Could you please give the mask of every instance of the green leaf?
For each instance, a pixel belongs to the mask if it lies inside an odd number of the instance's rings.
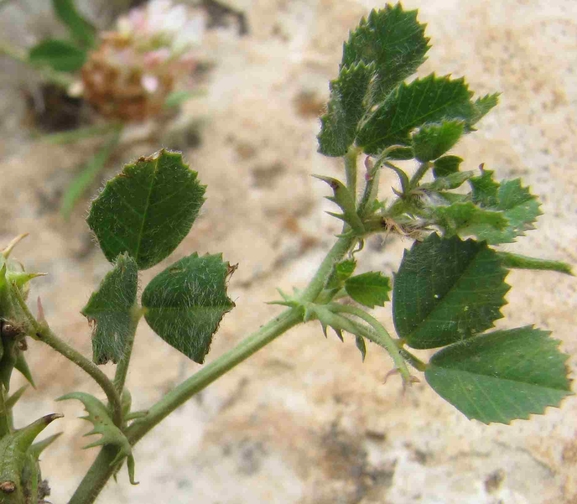
[[[471,419],[477,419],[484,423],[494,422],[508,424],[514,419],[527,419],[530,414],[542,414],[547,406],[558,406],[561,400],[571,393],[565,362],[568,356],[560,353],[557,347],[559,342],[548,337],[550,333],[530,327],[523,327],[510,330],[497,331],[449,346],[434,355],[425,373],[426,379],[436,392]]]
[[[499,202],[498,193],[500,185],[493,178],[494,171],[488,170],[482,170],[482,175],[478,177],[472,177],[469,182],[472,189],[472,199],[473,203],[488,207],[497,207]]]
[[[29,61],[34,64],[45,64],[57,71],[68,72],[74,72],[80,69],[84,65],[87,55],[85,51],[66,41],[53,39],[49,39],[39,43],[29,50]]]
[[[499,309],[506,304],[504,296],[510,287],[504,282],[507,273],[495,251],[489,249],[485,243],[479,243],[472,240],[463,241],[456,237],[444,239],[432,233],[424,242],[416,242],[411,249],[405,253],[394,283],[393,298],[393,314],[395,327],[400,337],[406,340],[408,345],[414,348],[436,348],[468,338],[493,326],[493,321],[503,317]]]
[[[376,72],[374,80],[371,84],[372,94],[369,106],[381,100],[395,87],[406,78],[413,74],[425,59],[425,55],[429,48],[428,43],[429,39],[424,36],[425,26],[417,22],[417,10],[404,11],[401,4],[393,6],[387,5],[384,9],[371,11],[368,19],[362,19],[358,27],[351,32],[348,41],[344,44],[341,68],[354,65],[362,62],[366,65],[374,64]]]
[[[145,318],[152,329],[165,341],[195,362],[202,363],[209,350],[213,335],[216,331],[223,316],[233,308],[234,304],[228,297],[226,291],[227,279],[234,269],[229,264],[222,261],[221,255],[207,255],[199,257],[196,253],[182,259],[166,269],[154,278],[147,286],[142,295],[142,304],[145,309]]]
[[[437,177],[433,182],[429,183],[422,184],[419,189],[425,189],[431,191],[443,191],[457,188],[459,187],[473,176],[473,171],[466,171],[464,172],[459,172],[451,173],[445,176]]]
[[[53,8],[56,15],[68,28],[73,38],[81,45],[89,48],[93,46],[96,36],[96,28],[79,13],[76,8],[73,0],[52,0]]]
[[[389,294],[391,287],[389,278],[384,276],[379,272],[368,272],[349,278],[345,283],[345,289],[348,295],[355,301],[370,308],[377,306],[383,306],[385,302],[389,300]]]
[[[358,133],[357,143],[368,154],[376,154],[389,146],[397,144],[410,145],[410,134],[414,128],[420,127],[427,123],[431,123],[454,120],[464,121],[466,128],[470,124],[475,113],[475,108],[470,99],[472,94],[463,79],[452,80],[448,77],[437,77],[433,74],[425,78],[415,80],[408,84],[401,84],[394,93],[391,93],[363,124]]]
[[[321,118],[321,131],[318,136],[319,152],[327,156],[344,156],[349,148],[353,143],[356,135],[357,126],[366,111],[364,101],[371,78],[374,74],[374,65],[367,66],[363,62],[341,68],[338,79],[331,81],[330,86],[331,95],[327,107],[327,111]]]
[[[448,176],[459,171],[459,166],[464,160],[458,156],[448,155],[435,160],[433,167],[433,174],[435,178],[444,177]]]
[[[412,140],[414,155],[419,161],[424,162],[435,160],[441,156],[455,145],[462,135],[464,131],[464,125],[463,121],[457,120],[445,121],[439,124],[428,124],[423,126],[413,135]]]
[[[93,429],[83,436],[96,435],[102,436],[97,440],[84,447],[86,449],[93,447],[108,445],[112,445],[118,447],[118,453],[110,465],[115,465],[126,457],[129,476],[130,481],[132,485],[138,484],[134,478],[134,460],[130,443],[122,431],[115,425],[110,416],[108,408],[99,400],[95,397],[89,394],[81,392],[73,392],[60,397],[55,400],[59,401],[75,399],[83,403],[88,415],[80,418],[93,423]]]
[[[508,180],[499,184],[492,179],[493,171],[486,170],[481,177],[475,178],[470,180],[473,190],[473,201],[490,210],[501,211],[508,221],[508,226],[501,230],[485,228],[474,231],[479,240],[485,240],[491,244],[510,243],[514,242],[516,237],[523,235],[526,230],[534,229],[533,224],[538,216],[541,215],[540,205],[536,197],[530,193],[528,189],[522,186],[520,179]]]
[[[498,98],[501,93],[495,93],[493,94],[488,94],[476,100],[474,103],[475,112],[471,120],[471,124],[475,124],[480,120],[493,108],[498,104]]]
[[[503,252],[496,252],[506,268],[515,269],[543,270],[554,271],[573,276],[572,267],[568,264],[560,261],[548,260],[539,258],[535,258],[513,253]]]
[[[133,316],[132,312],[136,304],[138,277],[138,269],[135,260],[126,254],[122,254],[117,257],[114,268],[105,277],[101,283],[99,289],[92,294],[87,304],[81,312],[93,325],[92,343],[93,353],[93,361],[97,364],[104,364],[111,360],[116,364],[125,355],[126,345],[134,330]]]
[[[461,236],[471,236],[469,235],[482,236],[493,231],[499,232],[507,227],[508,221],[502,212],[490,210],[478,207],[471,202],[457,202],[447,206],[439,206],[433,208],[433,214],[436,224],[444,230],[446,236],[451,236],[457,234]]]
[[[163,150],[152,156],[141,158],[134,164],[126,165],[121,174],[109,181],[101,194],[94,201],[87,221],[97,238],[104,254],[109,261],[113,262],[118,255],[126,252],[134,258],[140,270],[149,268],[166,258],[179,244],[188,233],[204,201],[203,197],[205,189],[197,180],[197,174],[184,164],[180,153]]]

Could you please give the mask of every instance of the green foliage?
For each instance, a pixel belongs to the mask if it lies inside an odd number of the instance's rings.
[[[188,233],[203,203],[205,187],[198,182],[196,173],[183,163],[179,153],[163,150],[153,156],[140,158],[136,163],[125,166],[121,174],[109,181],[103,191],[93,203],[87,222],[97,238],[103,253],[109,261],[113,262],[119,254],[126,252],[133,257],[141,270],[150,268],[164,259],[175,249]]]
[[[195,253],[178,261],[156,276],[146,287],[142,296],[142,304],[145,309],[145,319],[152,329],[165,341],[195,362],[202,363],[209,350],[213,335],[216,331],[223,316],[235,306],[226,293],[226,283],[229,276],[235,269],[223,261],[221,255],[207,255],[200,257]]]
[[[31,48],[28,55],[31,63],[36,64],[44,64],[49,66],[56,71],[67,72],[73,72],[78,70],[85,64],[87,53],[73,44],[64,40],[50,39],[41,42]]]
[[[457,156],[452,155],[448,155],[440,158],[436,159],[433,165],[433,174],[435,178],[441,177],[445,177],[459,171],[460,164],[463,162],[463,159]]]
[[[80,14],[76,8],[73,0],[52,0],[53,9],[58,18],[67,26],[73,39],[80,45],[87,48],[93,47],[96,37],[96,28]]]
[[[345,283],[345,288],[348,295],[355,301],[370,308],[374,308],[374,306],[383,306],[385,302],[389,300],[389,293],[391,289],[389,278],[384,276],[379,272],[369,272],[360,274],[347,279]]]
[[[82,313],[93,325],[92,347],[93,351],[93,361],[97,364],[104,364],[111,360],[116,363],[123,357],[126,351],[126,345],[134,330],[134,311],[136,307],[136,300],[138,280],[138,268],[134,259],[125,253],[117,257],[113,270],[109,272],[103,280],[98,290],[92,294]]]
[[[425,55],[429,48],[428,39],[424,35],[425,26],[417,22],[417,11],[404,11],[401,4],[393,6],[387,5],[383,10],[372,10],[367,19],[362,19],[357,28],[351,32],[348,41],[344,43],[341,70],[345,68],[362,62],[366,65],[374,65],[375,74],[371,86],[371,98],[367,104],[369,108],[382,99],[396,86],[415,71],[425,61]]]
[[[550,333],[529,327],[497,331],[452,345],[436,353],[431,360],[425,374],[427,381],[440,395],[470,418],[486,423],[496,422],[508,424],[511,420],[520,418],[527,419],[530,414],[542,414],[547,406],[556,406],[566,396],[570,394],[570,382],[566,376],[565,361],[568,357],[557,350],[558,342],[548,337]]]
[[[483,243],[478,243],[472,240],[463,241],[456,237],[445,239],[432,233],[423,243],[415,242],[410,251],[406,251],[395,279],[393,295],[393,309],[394,323],[398,334],[413,348],[435,348],[466,339],[492,326],[494,321],[502,317],[500,309],[505,303],[504,296],[510,287],[503,281],[507,274],[497,254]]]
[[[367,119],[358,132],[357,143],[367,154],[377,154],[386,148],[396,144],[411,145],[410,134],[414,129],[428,124],[444,121],[461,121],[469,128],[475,114],[475,108],[471,100],[471,93],[464,79],[453,80],[448,77],[436,77],[434,74],[422,79],[417,79],[408,84],[402,84],[383,101],[379,106]]]
[[[108,445],[115,446],[118,451],[116,456],[110,464],[115,465],[126,458],[129,477],[131,484],[138,484],[134,478],[135,463],[130,444],[123,432],[115,425],[110,416],[108,408],[99,400],[95,397],[89,394],[80,392],[73,392],[60,397],[56,401],[75,399],[81,401],[89,415],[80,418],[93,423],[93,429],[83,436],[96,435],[100,435],[100,438],[84,447],[86,449],[93,447]]]
[[[330,83],[331,98],[328,104],[327,112],[321,117],[322,129],[318,137],[319,143],[319,150],[322,154],[330,156],[343,156],[354,141],[358,124],[365,112],[365,106],[364,102],[371,79],[374,73],[374,65],[367,65],[361,62],[349,67],[345,66],[341,70],[338,78]]]
[[[360,234],[364,234],[364,227],[357,213],[354,194],[353,196],[343,183],[336,179],[329,177],[314,175],[314,177],[325,182],[330,186],[334,193],[334,197],[327,197],[328,200],[333,202],[341,208],[343,214],[338,214],[330,212],[327,213],[345,222],[356,232]]]
[[[418,161],[425,162],[434,160],[440,157],[455,145],[464,132],[464,123],[459,120],[444,121],[438,124],[428,124],[423,126],[412,136],[412,141],[414,156]]]

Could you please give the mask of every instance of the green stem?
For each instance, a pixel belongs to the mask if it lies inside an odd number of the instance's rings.
[[[46,323],[40,324],[30,311],[18,289],[14,289],[15,296],[37,339],[45,343],[89,374],[100,386],[106,395],[112,409],[114,425],[121,426],[122,422],[122,410],[120,396],[117,392],[111,380],[94,364],[76,350],[68,345],[63,341],[50,329]]]
[[[403,348],[400,348],[399,351],[402,357],[410,364],[416,369],[421,372],[425,372],[427,368],[427,364],[422,361],[410,352]]]
[[[329,276],[335,264],[344,258],[344,257],[355,244],[358,238],[350,233],[339,238],[320,265],[315,275],[301,296],[300,302],[314,302],[322,291]]]
[[[418,184],[429,169],[432,163],[428,162],[422,162],[419,167],[415,173],[411,178],[409,183],[410,189],[414,189]]]
[[[6,405],[6,393],[4,387],[0,384],[0,439],[6,435],[11,433],[11,414],[10,410]]]
[[[350,193],[353,197],[356,203],[357,180],[358,176],[357,171],[357,159],[360,151],[361,150],[352,146],[344,157],[345,168],[346,178],[346,184],[348,189]]]
[[[331,303],[326,306],[335,313],[347,313],[360,318],[370,325],[375,332],[374,334],[366,330],[363,336],[386,349],[403,378],[408,384],[411,379],[410,373],[403,358],[400,353],[397,345],[394,340],[379,321],[363,310],[357,307],[348,305],[344,305],[336,303]]]
[[[142,309],[136,304],[132,307],[131,314],[131,323],[126,343],[125,351],[123,357],[118,361],[114,379],[114,384],[119,395],[121,396],[123,392],[130,361],[135,338],[135,336],[139,321],[143,314]]]
[[[290,308],[249,336],[236,347],[224,354],[179,385],[148,410],[148,414],[144,418],[137,420],[125,431],[131,445],[135,444],[147,433],[167,416],[197,393],[291,328],[302,322],[303,315],[301,310],[296,308]],[[68,504],[90,504],[94,502],[99,493],[115,470],[115,465],[111,465],[116,455],[116,449],[109,447],[105,447],[98,456],[89,471],[72,497]]]
[[[77,142],[83,139],[105,134],[113,133],[117,131],[120,127],[118,123],[106,123],[108,124],[88,126],[69,131],[38,136],[38,140],[44,142],[51,144],[65,144]]]

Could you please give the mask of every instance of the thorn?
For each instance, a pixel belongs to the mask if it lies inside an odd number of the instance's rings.
[[[40,296],[37,299],[37,314],[38,312],[37,318],[38,322],[43,325],[47,323],[45,317],[44,311]]]
[[[25,233],[20,235],[19,235],[12,240],[5,249],[2,250],[2,255],[7,259],[12,251],[18,243],[29,235],[29,233]]]
[[[388,372],[385,376],[383,383],[383,384],[387,384],[386,383],[391,376],[399,374],[399,372],[398,368],[394,368]]]

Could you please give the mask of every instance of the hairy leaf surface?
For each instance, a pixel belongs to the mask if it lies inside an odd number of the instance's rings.
[[[351,277],[345,281],[345,289],[348,295],[355,301],[370,308],[377,306],[383,306],[385,302],[389,300],[389,294],[391,287],[389,278],[384,276],[379,272],[368,272]]]
[[[122,254],[117,257],[114,268],[105,276],[98,290],[93,293],[88,302],[81,312],[88,320],[94,324],[92,337],[93,361],[97,364],[104,364],[111,360],[116,363],[124,356],[127,341],[133,329],[133,319],[131,313],[136,301],[138,278],[138,269],[135,260],[127,254]]]
[[[412,141],[415,158],[422,162],[434,160],[440,157],[453,147],[464,133],[464,122],[457,120],[445,121],[438,124],[427,124],[420,128],[412,137]]]
[[[365,153],[376,154],[389,146],[397,144],[410,145],[410,134],[412,130],[425,124],[453,120],[459,120],[464,122],[466,127],[470,125],[475,115],[475,108],[470,99],[472,94],[463,79],[452,80],[448,77],[437,77],[433,74],[425,78],[416,80],[408,84],[402,84],[382,102],[379,107],[361,127],[358,134],[357,144],[362,147]]]
[[[327,111],[321,118],[321,131],[318,136],[319,152],[328,156],[343,156],[354,141],[358,124],[365,113],[366,107],[364,100],[371,78],[374,73],[374,65],[368,66],[361,62],[348,67],[342,67],[338,78],[330,83],[331,96],[327,106]]]
[[[561,353],[557,348],[559,342],[550,338],[548,333],[529,326],[516,329],[497,331],[454,344],[436,353],[431,360],[425,374],[427,380],[436,392],[471,419],[476,419],[486,423],[496,422],[507,424],[514,419],[527,419],[530,414],[542,414],[547,406],[558,406],[561,400],[571,393],[565,362],[568,356]]]
[[[387,5],[384,9],[372,11],[367,19],[362,19],[358,27],[351,32],[348,40],[344,45],[342,67],[348,66],[362,62],[367,65],[374,64],[377,72],[372,87],[372,94],[371,105],[381,100],[395,87],[406,78],[413,74],[425,59],[425,55],[429,48],[428,41],[424,34],[426,26],[417,22],[417,10],[404,11],[400,4],[393,6]]]
[[[209,350],[213,335],[216,331],[223,316],[234,307],[234,303],[228,298],[226,291],[226,280],[233,270],[228,263],[223,262],[221,255],[208,255],[200,257],[195,253],[178,261],[155,277],[147,286],[142,295],[142,304],[145,309],[145,318],[152,329],[165,341],[195,362],[202,363]]]
[[[460,164],[463,162],[463,159],[457,156],[447,155],[435,160],[433,167],[433,174],[435,178],[441,177],[445,177],[459,171]]]
[[[93,203],[87,222],[95,234],[102,250],[108,260],[112,262],[120,254],[126,252],[133,257],[141,270],[150,268],[168,256],[179,244],[188,233],[204,201],[203,197],[205,189],[197,180],[197,174],[184,164],[180,153],[163,150],[151,157],[141,158],[134,164],[126,165],[122,173],[108,182],[104,190]]]
[[[486,244],[471,240],[463,241],[456,237],[444,239],[433,233],[422,243],[416,242],[410,250],[405,252],[400,268],[395,278],[393,294],[393,314],[395,327],[400,337],[406,340],[408,345],[414,348],[435,348],[466,339],[493,326],[493,322],[502,317],[500,309],[505,303],[504,295],[510,288],[504,281],[507,273],[495,251],[488,248]]]

